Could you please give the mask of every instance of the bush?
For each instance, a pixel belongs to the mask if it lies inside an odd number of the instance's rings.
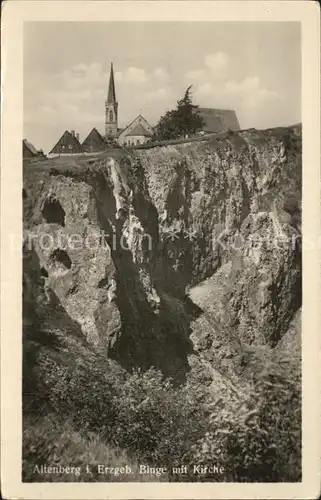
[[[182,387],[174,387],[170,380],[164,380],[160,372],[152,369],[144,373],[135,372],[121,388],[116,404],[118,412],[117,423],[115,438],[118,445],[129,450],[137,456],[148,460],[152,463],[161,464],[169,467],[179,465],[184,461],[184,457],[189,453],[190,446],[203,436],[208,426],[208,413],[203,397],[205,390],[199,386],[188,384]]]
[[[51,387],[49,394],[49,400],[52,407],[57,414],[63,413],[70,416],[76,427],[80,429],[83,434],[88,431],[99,432],[106,426],[111,427],[114,425],[116,416],[113,402],[113,398],[115,394],[115,388],[112,382],[108,377],[108,373],[103,372],[100,366],[93,366],[88,370],[85,364],[79,363],[71,369],[65,367],[57,366],[55,370],[51,372],[47,382]]]
[[[134,462],[144,461],[152,466],[173,468],[182,465],[216,465],[225,467],[225,474],[220,476],[195,476],[191,473],[185,477],[174,477],[169,474],[168,480],[267,481],[299,481],[301,466],[300,448],[301,444],[300,383],[294,377],[295,369],[290,370],[289,362],[263,360],[266,364],[257,371],[252,366],[253,382],[244,395],[232,397],[227,395],[216,402],[217,396],[212,386],[206,387],[190,375],[185,385],[175,386],[170,379],[164,379],[161,373],[153,368],[143,373],[138,370],[131,374],[117,371],[105,358],[94,354],[90,356],[78,353],[73,366],[60,364],[51,359],[45,363],[45,375],[50,411],[67,419],[84,441],[94,432],[101,444],[123,452]],[[36,434],[34,456],[26,454],[33,463],[39,453],[39,460],[43,460],[59,432],[58,428],[50,433]],[[73,447],[73,440],[68,443]]]
[[[289,369],[279,364],[271,363],[257,376],[252,390],[248,396],[247,400],[240,404],[236,401],[228,405],[224,401],[224,407],[217,406],[210,417],[211,425],[208,432],[193,449],[196,460],[200,463],[208,464],[219,458],[220,463],[226,468],[226,479],[230,481],[249,482],[274,482],[301,481],[301,409],[300,388],[297,381],[292,381],[288,375]]]
[[[161,463],[165,466],[180,464],[184,456],[189,450],[190,446],[203,436],[208,424],[207,418],[208,412],[204,403],[200,403],[200,399],[204,399],[204,390],[199,386],[188,384],[183,387],[175,387],[169,379],[165,380],[160,372],[152,368],[144,373],[137,371],[123,379],[110,372],[104,373],[99,365],[88,370],[86,364],[79,362],[72,370],[60,367],[53,368],[47,382],[51,385],[50,396],[50,406],[59,414],[70,415],[71,421],[83,435],[89,432],[97,432],[104,442],[128,451],[133,456],[147,460],[152,464]]]

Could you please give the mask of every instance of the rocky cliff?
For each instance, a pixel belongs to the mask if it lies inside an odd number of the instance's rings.
[[[182,380],[191,368],[208,382],[230,384],[231,388],[250,377],[253,359],[258,367],[269,356],[280,356],[285,351],[299,361],[300,354],[301,258],[300,240],[301,188],[301,127],[290,127],[263,131],[251,130],[226,133],[197,142],[117,153],[91,158],[47,160],[24,168],[24,321],[30,336],[36,322],[50,325],[50,332],[60,332],[64,337],[75,336],[85,344],[104,351],[127,371],[138,365],[144,369],[152,365],[178,380]]]

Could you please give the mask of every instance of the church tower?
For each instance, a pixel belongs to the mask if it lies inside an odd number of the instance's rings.
[[[111,63],[110,77],[109,81],[109,85],[107,99],[105,102],[105,134],[106,138],[113,138],[117,136],[118,126],[118,104],[116,101],[115,87],[114,78],[113,63]]]

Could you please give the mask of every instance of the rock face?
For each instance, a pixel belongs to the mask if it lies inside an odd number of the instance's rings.
[[[301,198],[301,130],[297,127],[261,131],[252,130],[227,133],[204,141],[135,151],[130,154],[81,160],[75,165],[45,163],[38,168],[26,167],[24,174],[24,255],[33,254],[33,259],[26,259],[25,276],[31,280],[34,259],[37,258],[43,283],[40,294],[54,294],[73,323],[77,324],[86,342],[104,349],[125,368],[156,366],[166,374],[181,379],[190,368],[201,362],[213,380],[212,370],[238,377],[246,368],[249,351],[259,345],[273,351],[287,333],[301,306],[300,202]]]

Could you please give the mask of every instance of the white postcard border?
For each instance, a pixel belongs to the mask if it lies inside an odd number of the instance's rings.
[[[22,350],[21,331],[22,255],[18,245],[12,245],[12,239],[21,238],[22,228],[22,160],[21,156],[22,124],[22,79],[23,21],[179,21],[184,22],[207,21],[297,21],[301,22],[302,46],[302,113],[303,135],[303,235],[315,241],[321,233],[320,198],[320,10],[317,2],[308,1],[170,1],[134,1],[95,2],[94,1],[14,1],[4,3],[2,14],[2,115],[1,150],[1,333],[1,487],[4,498],[41,499],[186,499],[265,498],[317,498],[320,490],[321,427],[320,368],[321,341],[319,312],[321,281],[319,248],[303,250],[303,318],[302,325],[303,345],[302,349],[303,401],[303,477],[301,483],[172,483],[21,483],[21,364]]]

